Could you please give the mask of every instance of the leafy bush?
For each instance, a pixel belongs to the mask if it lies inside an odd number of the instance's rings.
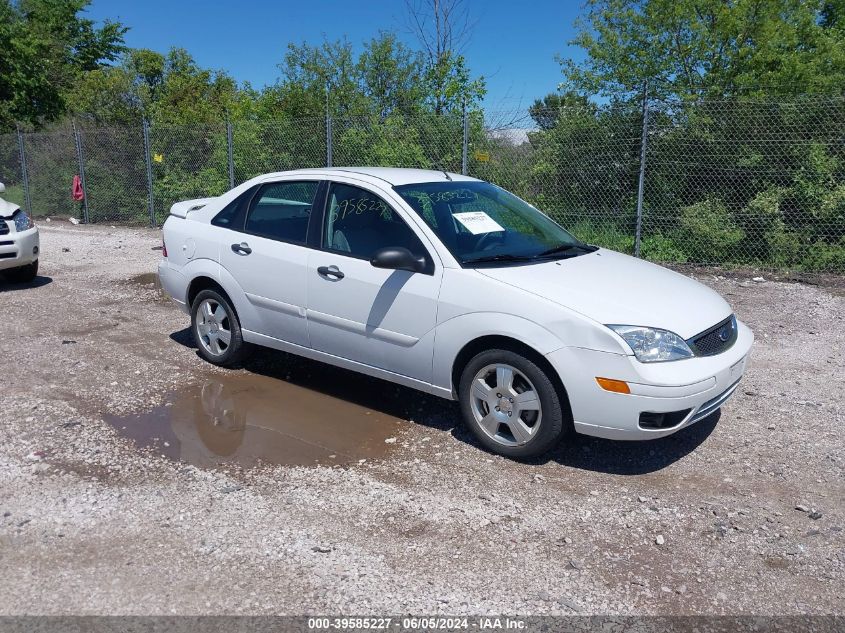
[[[829,235],[835,232],[839,236],[845,236],[845,184],[841,184],[826,192],[822,199],[820,207],[820,220],[826,224],[825,228],[825,233]]]
[[[634,232],[626,233],[613,223],[589,219],[585,219],[568,228],[571,233],[586,243],[593,244],[618,251],[631,254],[634,250]]]
[[[6,184],[6,192],[0,195],[0,197],[11,203],[19,205],[23,209],[25,205],[25,195],[22,185],[10,185]]]
[[[675,240],[682,244],[691,261],[701,263],[730,261],[736,247],[745,237],[745,232],[736,224],[722,201],[718,199],[708,199],[680,208],[679,228]]]
[[[806,251],[806,242],[799,233],[785,230],[784,226],[782,222],[770,228],[765,234],[765,239],[767,250],[767,256],[761,259],[761,261],[780,268],[788,268],[799,264]]]
[[[819,240],[811,245],[803,262],[803,268],[808,271],[813,272],[842,272],[845,268],[845,237],[836,244],[832,244]]]
[[[641,255],[646,259],[661,262],[667,262],[684,263],[688,261],[687,253],[683,249],[681,245],[671,238],[659,233],[656,234],[647,236],[642,239],[641,248]]]

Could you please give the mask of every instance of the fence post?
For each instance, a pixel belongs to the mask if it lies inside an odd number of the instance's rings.
[[[325,81],[325,101],[326,133],[326,167],[332,167],[333,159],[333,138],[332,121],[330,111],[330,85],[328,80]]]
[[[226,126],[227,128],[227,144],[228,166],[229,184],[231,190],[235,187],[234,165],[233,150],[233,126],[231,122],[227,120]]]
[[[24,189],[24,198],[25,210],[32,217],[32,209],[29,185],[28,173],[23,135],[18,125],[17,127],[17,137],[19,152],[19,159],[20,163],[22,180]]]
[[[461,172],[464,176],[468,174],[468,131],[469,133],[468,117],[466,107],[464,106],[462,114],[462,163]]]
[[[72,125],[77,156],[79,173],[83,194],[82,204],[83,214],[82,222],[88,225],[89,221],[88,194],[85,173],[83,145],[81,135],[74,119]]]
[[[144,118],[142,121],[144,150],[147,182],[148,194],[148,210],[151,228],[156,226],[154,204],[153,181],[152,171],[151,150],[149,135],[149,122]]]
[[[333,135],[332,120],[331,116],[327,113],[326,120],[326,141],[327,145],[326,156],[326,163],[327,167],[332,167],[333,157]]]
[[[640,258],[641,252],[642,218],[643,210],[643,201],[646,160],[649,110],[648,112],[648,82],[646,81],[643,86],[642,123],[642,137],[640,159],[638,188],[637,201],[637,213],[635,243],[635,256]]]

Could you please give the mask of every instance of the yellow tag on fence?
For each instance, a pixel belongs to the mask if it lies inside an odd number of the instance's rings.
[[[476,150],[473,155],[475,159],[479,162],[489,162],[490,158],[489,152],[481,151]]]
[[[162,163],[164,158],[163,154],[155,153],[157,154],[153,154],[153,160],[158,163]]]

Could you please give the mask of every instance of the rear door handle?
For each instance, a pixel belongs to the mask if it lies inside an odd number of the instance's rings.
[[[239,244],[232,244],[231,247],[232,251],[240,255],[248,255],[253,251],[246,242],[243,242]]]
[[[333,265],[331,266],[321,266],[317,268],[317,271],[320,276],[328,278],[328,277],[332,277],[338,280],[343,279],[345,275],[341,272],[337,266]]]

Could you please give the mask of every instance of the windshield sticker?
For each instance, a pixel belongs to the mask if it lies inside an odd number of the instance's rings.
[[[501,226],[486,213],[482,211],[466,212],[454,213],[453,216],[457,220],[474,235],[487,233],[504,231],[505,229]]]

